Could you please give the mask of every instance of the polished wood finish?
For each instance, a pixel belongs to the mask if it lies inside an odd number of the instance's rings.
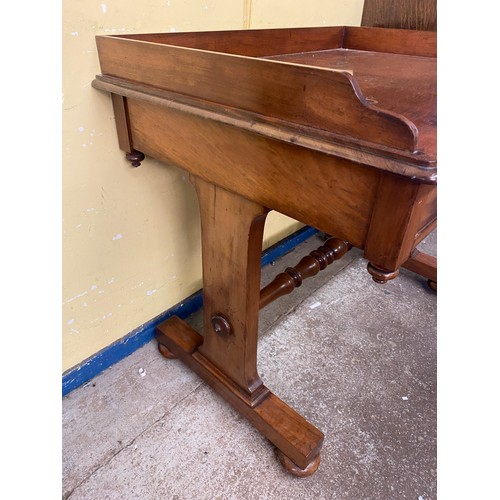
[[[142,40],[120,37],[98,36],[97,41],[103,75],[110,75],[128,81],[136,82],[261,115],[260,119],[280,119],[297,126],[310,127],[333,131],[347,142],[355,142],[358,146],[362,140],[413,153],[418,147],[418,136],[415,124],[402,114],[367,103],[355,78],[347,71],[299,65],[283,65],[260,58],[252,58],[177,46],[167,45],[169,37],[166,33],[161,44]],[[343,28],[342,46],[338,42],[338,37],[332,37],[332,48],[343,52],[347,49],[365,50],[378,40],[385,39],[385,44],[379,41],[380,49],[400,53],[409,48],[410,55],[417,56],[416,43],[401,47],[401,35],[397,36],[396,29],[377,37],[367,28]],[[273,42],[280,30],[265,30],[262,36],[267,36]],[[419,70],[412,69],[412,59],[407,59],[405,66],[412,74],[418,74]],[[422,34],[420,38],[426,41],[433,34]],[[355,38],[356,44],[352,47],[346,42]],[[124,53],[128,54],[125,61],[120,55]],[[366,127],[359,128],[359,122],[365,123]],[[323,43],[318,50],[325,50]],[[146,72],[144,66],[146,60],[148,68]],[[427,57],[428,49],[422,55]],[[259,80],[256,86],[256,74]],[[200,85],[200,80],[207,84]]]
[[[339,25],[338,27],[278,29],[263,29],[241,30],[193,32],[138,34],[127,34],[114,37],[149,42],[193,49],[252,57],[263,57],[283,53],[307,52],[323,50],[341,46],[345,31],[345,27]]]
[[[266,398],[261,398],[250,405],[236,384],[204,356],[198,349],[204,344],[204,339],[186,323],[177,317],[172,317],[157,327],[157,338],[160,344],[165,346],[212,387],[244,417],[248,420],[287,457],[291,463],[295,464],[294,470],[289,471],[297,475],[308,475],[315,463],[319,463],[319,452],[323,443],[324,437],[323,433],[273,394],[266,388]]]
[[[128,126],[128,116],[126,100],[124,96],[112,93],[111,96],[117,131],[118,141],[120,149],[128,153],[133,151],[132,141],[130,136],[130,132]]]
[[[361,25],[366,26],[412,30],[437,31],[437,4],[436,0],[365,0]],[[410,258],[402,266],[428,278],[428,285],[432,290],[437,291],[437,259],[415,249]],[[375,267],[370,263],[367,268],[374,280],[380,284],[398,275],[398,271],[392,273]],[[414,38],[420,34],[414,35],[410,31],[401,41],[407,51]],[[431,56],[436,57],[436,43],[430,43],[427,47]],[[435,142],[435,132],[431,132],[431,137]],[[418,51],[423,50],[420,42]],[[432,40],[434,36],[430,36],[428,40]],[[351,41],[351,45],[355,45],[355,42]]]
[[[372,264],[371,269],[383,270],[390,276],[388,280],[398,275],[394,274],[404,262],[409,259],[413,250],[425,236],[435,228],[437,223],[436,212],[436,196],[437,192],[434,186],[423,184],[408,183],[404,178],[388,175],[381,178],[371,218],[370,228],[368,232],[364,249],[364,255]],[[384,282],[388,279],[376,279],[376,281]]]
[[[226,375],[236,383],[251,405],[262,396],[264,389],[262,381],[257,372],[257,344],[259,303],[253,299],[260,291],[260,260],[262,252],[262,240],[265,221],[268,210],[260,205],[195,176],[190,177],[197,191],[201,216],[203,277],[203,303],[204,325],[209,327],[216,335],[205,335],[204,341],[199,350],[203,356],[219,368],[223,368]],[[214,326],[214,319],[222,316],[230,326],[230,331],[223,335]],[[245,290],[245,294],[233,292],[238,289]],[[220,224],[213,223],[220,220]]]
[[[111,95],[117,131],[119,147],[126,152],[126,159],[131,162],[132,166],[136,167],[140,166],[145,157],[143,153],[134,149],[130,132],[128,125],[129,120],[128,115],[127,101],[126,97],[112,93]]]
[[[363,250],[373,277],[380,282],[396,277],[402,265],[415,266],[421,259],[413,252],[420,241],[436,226],[436,185],[437,181],[435,33],[373,28],[334,27],[197,33],[152,34],[96,37],[102,72],[93,82],[93,87],[112,93],[120,148],[130,155],[144,154],[187,170],[198,195],[202,228],[204,315],[203,338],[178,318],[171,318],[157,329],[160,352],[167,357],[176,356],[214,388],[279,449],[282,463],[290,473],[301,477],[313,473],[319,465],[323,434],[278,398],[263,383],[257,371],[258,309],[313,275],[352,245]],[[264,224],[268,210],[276,210],[337,238],[281,275],[274,284],[260,292],[260,262]]]
[[[435,92],[436,68],[435,55],[431,49],[426,56],[412,54],[411,37],[401,37],[401,30],[387,30],[391,38],[378,38],[373,35],[373,42],[367,46],[381,51],[376,57],[377,64],[373,64],[373,52],[365,50],[367,34],[361,37],[360,31],[348,38],[350,47],[348,51],[336,49],[310,53],[288,54],[273,57],[272,60],[350,71],[362,91],[366,101],[377,107],[391,112],[398,116],[402,115],[416,127],[414,149],[418,149],[421,156],[427,154],[432,156],[436,150],[436,113],[429,109],[427,100],[436,98]],[[405,80],[401,78],[401,67],[406,67],[410,76]],[[382,52],[387,45],[401,53]],[[365,43],[355,43],[358,38]],[[430,39],[435,38],[435,34],[430,34]],[[399,85],[394,83],[400,81]],[[416,47],[421,47],[418,43]]]
[[[321,459],[321,455],[317,455],[317,457],[313,461],[312,460],[304,470],[300,468],[278,449],[277,455],[280,462],[287,472],[295,476],[300,477],[307,477],[313,474],[318,468],[320,464]]]
[[[365,0],[361,24],[364,26],[394,28],[429,31],[437,31],[437,0]]]
[[[260,309],[264,308],[278,298],[291,293],[297,287],[301,286],[304,279],[314,276],[333,262],[343,257],[348,250],[352,247],[349,243],[336,238],[328,238],[323,245],[306,256],[302,258],[296,266],[287,268],[284,272],[277,275],[274,280],[260,291]]]
[[[173,163],[189,171],[196,176],[260,204],[302,221],[322,231],[330,233],[359,247],[363,246],[367,234],[379,176],[377,171],[357,163],[261,135],[250,133],[239,127],[210,120],[145,101],[130,100],[131,128],[136,146],[147,155],[168,163]],[[332,187],[342,185],[343,189],[331,196]],[[219,151],[234,151],[227,155],[221,155]],[[336,214],[334,222],[330,213]],[[151,134],[152,127],[156,133]]]
[[[379,267],[370,262],[367,264],[367,269],[370,274],[375,282],[380,284],[384,284],[388,281],[396,278],[399,274],[399,268],[393,271],[390,271]]]

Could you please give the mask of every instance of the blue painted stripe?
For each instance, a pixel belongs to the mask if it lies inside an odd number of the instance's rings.
[[[203,306],[202,289],[175,306],[171,308],[134,330],[126,336],[100,351],[77,366],[64,373],[62,379],[62,393],[63,397],[90,380],[103,371],[134,352],[154,338],[156,327],[170,317],[175,315],[185,319]],[[305,241],[319,231],[310,227],[305,227],[274,245],[263,252],[261,262],[262,268],[292,250],[299,244]]]
[[[261,264],[263,267],[293,250],[297,245],[305,241],[318,232],[318,230],[314,228],[306,226],[293,234],[265,250],[262,255]]]
[[[121,339],[103,349],[74,368],[69,370],[63,374],[62,389],[62,393],[63,397],[90,380],[103,371],[134,352],[141,347],[154,338],[155,330],[157,326],[170,317],[176,315],[184,319],[202,307],[202,289],[189,297],[184,301],[154,318],[136,329]]]

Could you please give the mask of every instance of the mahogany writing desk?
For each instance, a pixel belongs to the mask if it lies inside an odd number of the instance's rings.
[[[415,250],[418,244],[437,225],[436,98],[436,33],[359,27],[312,28],[101,36],[96,37],[102,73],[92,82],[95,88],[111,92],[120,146],[134,166],[139,166],[145,154],[187,170],[197,192],[201,211],[204,309],[203,337],[178,318],[172,317],[156,329],[160,350],[166,357],[178,357],[213,387],[278,448],[281,461],[290,473],[301,476],[312,474],[319,465],[323,434],[265,387],[256,368],[259,309],[313,275],[354,246],[363,249],[372,278],[381,283],[396,277],[402,265],[428,278],[433,287],[436,282],[436,260]],[[260,262],[265,216],[273,209],[334,236],[260,292]]]

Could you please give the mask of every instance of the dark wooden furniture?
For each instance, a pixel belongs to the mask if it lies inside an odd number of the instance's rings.
[[[365,0],[364,4],[361,24],[365,26],[408,29],[427,31],[437,31],[437,0]]]
[[[197,192],[201,210],[204,308],[204,337],[178,318],[171,318],[157,329],[160,351],[167,357],[178,357],[212,386],[279,449],[281,461],[290,472],[298,476],[309,475],[318,467],[324,434],[273,394],[263,383],[257,371],[257,341],[259,309],[300,284],[302,279],[313,275],[354,246],[363,249],[371,275],[379,283],[396,277],[401,266],[406,266],[435,281],[435,261],[416,253],[417,244],[436,227],[436,33],[359,27],[310,28],[108,36],[96,37],[102,73],[92,82],[94,87],[111,93],[120,147],[135,166],[147,155],[186,169]],[[272,208],[336,237],[278,277],[274,284],[260,291],[260,261],[265,217]]]

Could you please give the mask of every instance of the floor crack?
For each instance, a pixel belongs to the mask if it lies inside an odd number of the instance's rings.
[[[111,455],[95,468],[74,487],[70,491],[63,493],[62,500],[66,500],[70,499],[74,492],[87,482],[100,470],[105,467],[117,456],[128,449],[135,444],[137,440],[153,427],[163,420],[166,416],[170,414],[188,398],[197,392],[202,387],[206,385],[205,381],[200,380],[200,383],[192,390],[188,393],[173,406],[148,426],[144,428],[141,432],[128,443],[123,446]]]

